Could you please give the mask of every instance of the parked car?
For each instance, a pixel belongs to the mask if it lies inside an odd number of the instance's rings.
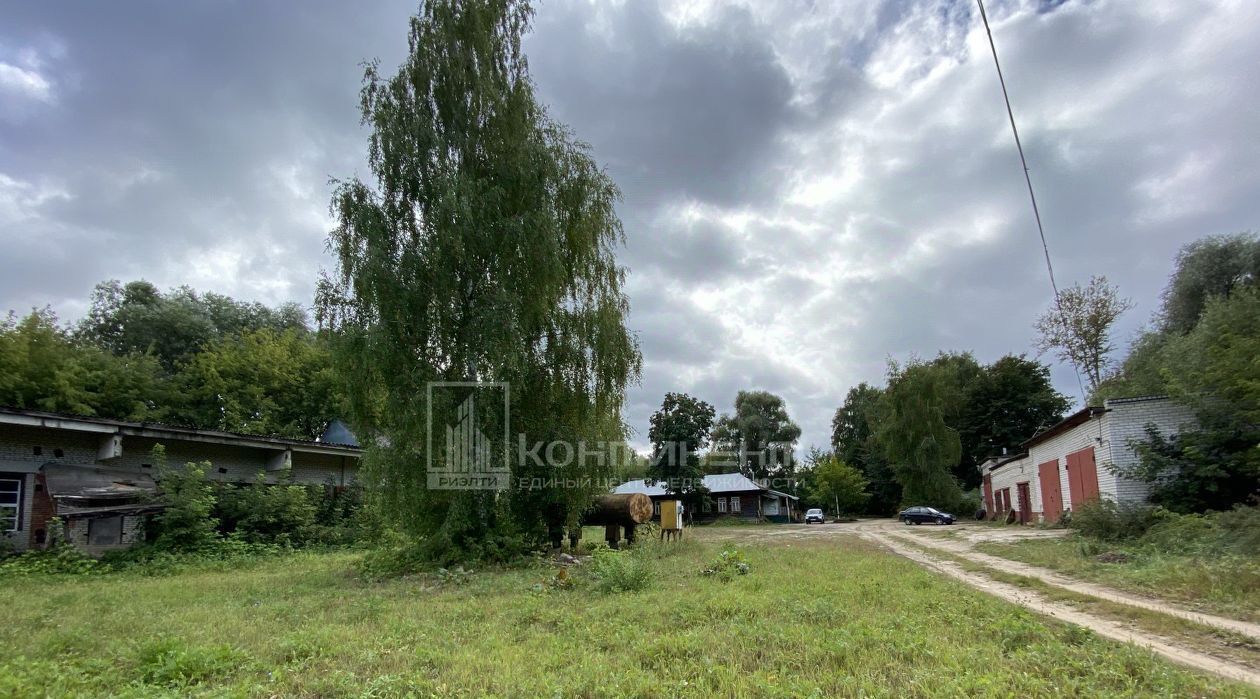
[[[921,524],[925,522],[932,522],[942,525],[947,525],[952,524],[956,521],[954,515],[940,511],[930,507],[911,507],[899,513],[899,519],[905,524]]]
[[[823,510],[818,508],[808,509],[805,515],[805,524],[817,523],[821,524],[825,522],[825,516]]]

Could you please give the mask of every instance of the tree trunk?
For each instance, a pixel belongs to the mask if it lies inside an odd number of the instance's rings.
[[[619,525],[632,526],[649,521],[653,513],[653,506],[649,497],[640,493],[631,494],[614,494],[598,496],[583,518],[583,523],[591,525]]]

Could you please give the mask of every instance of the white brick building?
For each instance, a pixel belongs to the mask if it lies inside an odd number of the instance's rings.
[[[169,464],[210,461],[209,479],[230,482],[253,482],[261,472],[270,481],[285,473],[295,482],[343,487],[353,484],[361,451],[357,445],[254,436],[153,424],[91,418],[0,407],[0,536],[18,550],[42,546],[49,538],[48,524],[54,516],[64,520],[67,539],[93,554],[130,545],[143,535],[143,520],[162,508],[149,496],[156,490],[152,447],[162,444]]]
[[[1144,501],[1149,494],[1146,484],[1119,476],[1112,467],[1135,465],[1138,457],[1129,443],[1146,440],[1146,425],[1153,425],[1164,435],[1175,434],[1195,426],[1193,412],[1165,397],[1138,397],[1105,401],[1103,406],[1087,407],[1023,442],[1023,453],[987,459],[980,467],[986,512],[1000,517],[1013,510],[1017,521],[1025,523],[1057,521],[1062,513],[1085,501],[1100,497],[1123,503]]]

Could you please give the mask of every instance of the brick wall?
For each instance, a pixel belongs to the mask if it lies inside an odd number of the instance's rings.
[[[1036,521],[1041,511],[1040,503],[1036,493],[1032,491],[1031,482],[1036,480],[1036,465],[1028,457],[1010,462],[990,472],[995,506],[997,506],[998,492],[1009,487],[1011,509],[1020,510],[1017,484],[1023,482],[1030,482],[1030,498],[1032,521]],[[955,513],[961,516],[968,516],[972,513]]]
[[[1105,405],[1111,412],[1105,414],[1103,448],[1098,455],[1100,491],[1118,502],[1140,502],[1149,496],[1149,488],[1144,483],[1121,477],[1111,467],[1137,465],[1138,457],[1130,445],[1130,441],[1147,441],[1146,424],[1153,424],[1166,436],[1194,428],[1197,422],[1191,410],[1166,398],[1139,398],[1106,401]]]

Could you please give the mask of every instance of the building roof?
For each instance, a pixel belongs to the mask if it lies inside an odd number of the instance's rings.
[[[362,451],[357,445],[343,444],[192,428],[146,422],[135,422],[22,409],[0,406],[0,424],[28,426],[88,433],[111,434],[159,439],[203,442],[255,448],[287,450],[357,457]]]
[[[117,514],[132,512],[159,510],[163,507],[154,500],[156,485],[153,479],[147,474],[104,467],[55,463],[50,462],[41,467],[49,494],[56,504],[57,515]]]
[[[1069,416],[1058,423],[1039,432],[1021,444],[1022,449],[1026,450],[1035,445],[1067,431],[1079,425],[1087,422],[1095,416],[1107,412],[1106,408],[1098,406],[1088,406]]]
[[[360,447],[360,444],[356,436],[345,423],[340,419],[335,418],[329,424],[318,441],[321,443],[328,443],[337,444],[355,447]]]
[[[703,480],[704,487],[712,493],[763,491],[770,493],[775,493],[789,497],[796,497],[768,489],[740,473],[733,473],[704,475]],[[644,479],[636,479],[620,484],[613,489],[614,494],[641,493],[650,496],[667,496],[667,490],[660,484],[652,483]]]

